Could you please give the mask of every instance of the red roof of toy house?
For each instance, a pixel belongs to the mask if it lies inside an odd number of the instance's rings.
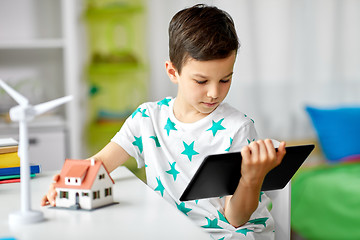
[[[63,167],[61,171],[59,180],[55,184],[55,188],[61,188],[84,189],[91,189],[92,186],[96,178],[101,165],[103,165],[109,177],[114,185],[114,182],[109,173],[101,161],[95,161],[93,166],[91,164],[91,160],[80,160],[66,159]],[[65,177],[71,177],[82,178],[84,175],[81,185],[65,185]]]

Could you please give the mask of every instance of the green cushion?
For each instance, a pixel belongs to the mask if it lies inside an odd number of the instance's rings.
[[[324,167],[311,168],[299,171],[292,181],[292,196],[291,219],[292,228],[298,233],[307,239],[329,240],[334,239],[360,239],[360,162],[355,163],[347,163]]]

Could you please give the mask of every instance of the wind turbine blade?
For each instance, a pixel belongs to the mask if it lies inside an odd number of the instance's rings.
[[[23,106],[27,106],[29,102],[28,99],[27,99],[23,96],[8,85],[1,79],[0,80],[0,86],[16,101],[19,105]]]
[[[39,115],[48,111],[73,99],[73,97],[71,96],[66,96],[61,98],[60,98],[50,101],[33,106],[33,108],[35,115]]]

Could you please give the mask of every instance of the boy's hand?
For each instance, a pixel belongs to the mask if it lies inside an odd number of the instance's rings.
[[[278,151],[276,151],[271,140],[269,139],[253,142],[249,145],[244,147],[241,152],[242,157],[241,172],[242,176],[240,180],[244,185],[252,187],[261,187],[264,179],[267,173],[275,167],[280,164],[286,152],[285,147],[285,142],[281,142],[279,148],[278,146]]]
[[[54,184],[59,180],[60,176],[61,175],[57,174],[53,177],[53,182],[50,186],[47,194],[43,197],[41,202],[41,206],[46,206],[50,204],[52,207],[56,206],[56,202],[55,201],[57,193],[55,189],[55,188]]]

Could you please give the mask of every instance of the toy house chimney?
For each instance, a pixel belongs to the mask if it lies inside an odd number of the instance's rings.
[[[95,164],[95,159],[93,158],[90,159],[91,163],[91,166],[94,166]]]

